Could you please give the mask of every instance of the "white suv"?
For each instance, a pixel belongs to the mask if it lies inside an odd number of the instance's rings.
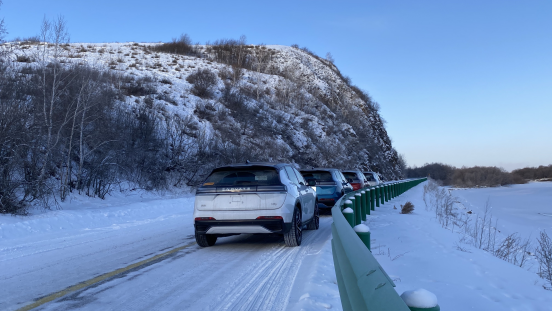
[[[367,180],[370,185],[370,186],[374,186],[382,184],[377,173],[375,172],[363,172],[363,173]]]
[[[308,230],[316,230],[319,226],[319,214],[316,193],[313,189],[315,185],[313,180],[308,184],[297,170],[289,164],[261,163],[235,164],[214,169],[204,183],[197,189],[196,194],[194,212],[195,226],[195,235],[198,245],[205,247],[214,245],[218,237],[234,235],[244,233],[281,233],[287,246],[300,246],[302,238],[302,229],[306,225]]]

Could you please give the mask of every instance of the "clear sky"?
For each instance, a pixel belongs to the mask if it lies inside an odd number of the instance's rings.
[[[526,166],[549,165],[552,161],[552,14],[551,0],[513,1],[473,1],[413,0],[395,1],[180,1],[101,0],[91,1],[60,0],[5,0],[0,12],[9,32],[8,38],[30,36],[39,33],[41,19],[63,15],[67,21],[72,42],[149,42],[166,41],[187,32],[195,42],[203,43],[223,38],[236,38],[245,34],[249,43],[260,43],[305,46],[321,56],[330,51],[342,73],[350,77],[354,84],[367,91],[381,106],[381,114],[387,122],[387,129],[396,149],[404,155],[409,165],[421,165],[427,162],[441,162],[456,166],[495,165],[510,170]]]

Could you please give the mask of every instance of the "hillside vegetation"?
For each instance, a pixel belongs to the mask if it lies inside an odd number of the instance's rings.
[[[330,59],[322,59],[305,48],[280,46],[248,45],[244,37],[237,40],[220,40],[204,45],[193,44],[187,35],[164,44],[117,43],[95,44],[68,44],[63,18],[45,24],[39,37],[3,43],[0,64],[0,144],[1,148],[0,213],[22,212],[33,202],[49,208],[58,199],[64,200],[71,190],[102,198],[115,189],[136,187],[154,189],[197,185],[214,166],[237,162],[252,161],[278,161],[295,163],[299,166],[320,166],[374,170],[387,179],[400,178],[402,163],[392,145],[378,111],[378,104],[343,76]]]

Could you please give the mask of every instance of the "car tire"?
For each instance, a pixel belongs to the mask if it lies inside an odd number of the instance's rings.
[[[286,246],[291,247],[301,246],[302,236],[302,222],[301,213],[299,209],[295,207],[292,219],[292,225],[289,231],[284,234],[284,239]]]
[[[312,219],[310,223],[308,224],[307,229],[310,230],[318,230],[319,226],[319,213],[318,202],[316,202],[314,210],[314,214]]]
[[[216,243],[217,237],[217,236],[209,234],[195,232],[195,237],[197,244],[201,247],[207,247],[212,246]]]

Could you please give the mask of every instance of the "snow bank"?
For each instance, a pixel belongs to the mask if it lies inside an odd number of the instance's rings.
[[[406,291],[401,295],[401,297],[409,307],[422,308],[430,308],[434,307],[438,305],[437,296],[432,293],[424,289],[416,289],[418,290]]]

